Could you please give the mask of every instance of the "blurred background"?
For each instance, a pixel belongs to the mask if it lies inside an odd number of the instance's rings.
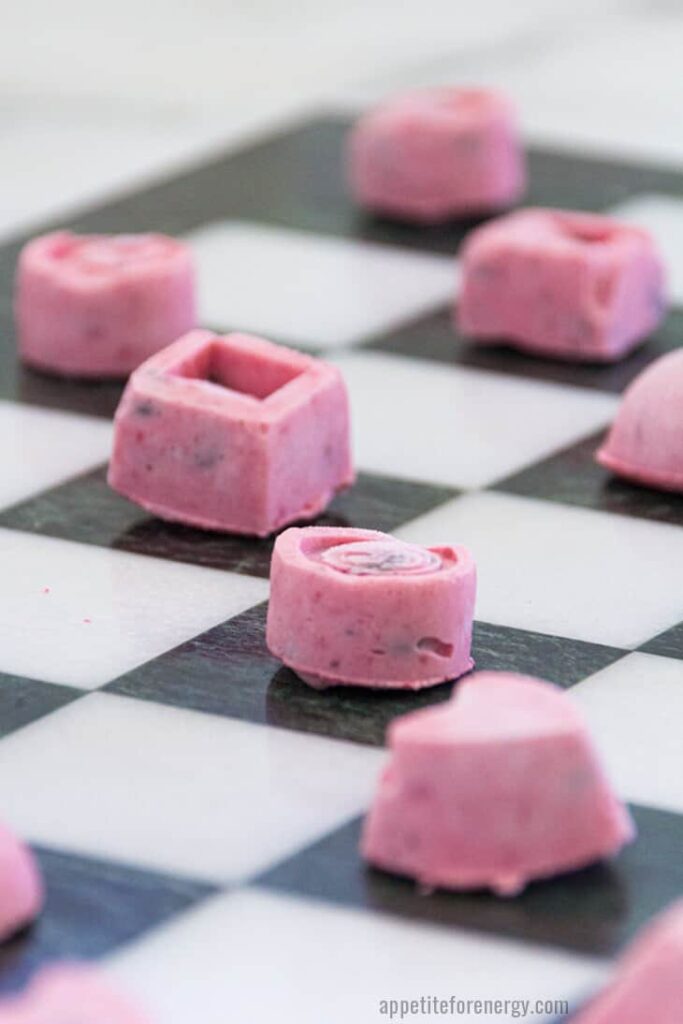
[[[681,0],[316,0],[117,0],[116,4],[90,0],[4,0],[0,38],[0,231],[7,233],[149,175],[311,105],[353,107],[401,86],[445,81],[496,84],[509,90],[521,105],[526,132],[534,138],[675,163],[683,161],[682,83],[683,7]]]

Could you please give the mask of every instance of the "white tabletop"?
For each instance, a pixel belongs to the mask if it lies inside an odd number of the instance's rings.
[[[84,0],[25,0],[4,12],[0,46],[0,154],[1,158],[0,233],[6,235],[91,200],[260,127],[278,117],[317,103],[355,105],[404,86],[452,80],[501,85],[518,101],[529,137],[677,164],[683,161],[682,98],[683,7],[675,0],[488,0],[371,0],[300,0],[294,5],[279,0],[221,3],[216,0],[168,0],[162,5],[123,0],[111,5]]]

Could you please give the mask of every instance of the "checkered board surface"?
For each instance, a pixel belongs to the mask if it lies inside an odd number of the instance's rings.
[[[371,1024],[382,1020],[380,1000],[454,995],[459,999],[568,999],[576,1007],[602,981],[615,955],[647,919],[683,892],[683,500],[612,480],[591,458],[627,384],[651,359],[683,342],[683,309],[677,308],[644,347],[616,367],[573,366],[468,345],[453,333],[449,312],[456,281],[455,251],[471,223],[422,230],[368,218],[352,207],[342,181],[343,118],[320,117],[69,219],[76,231],[164,231],[190,238],[198,256],[203,324],[219,329],[243,328],[325,355],[343,369],[351,394],[359,481],[334,501],[321,523],[379,528],[415,542],[464,542],[477,558],[480,580],[474,653],[479,668],[511,669],[548,678],[566,687],[590,723],[617,788],[632,806],[640,838],[614,862],[533,886],[514,900],[483,894],[421,894],[410,882],[365,869],[357,854],[359,827],[384,761],[384,730],[393,716],[449,697],[449,684],[418,695],[311,691],[269,655],[263,639],[271,542],[208,534],[155,520],[106,488],[105,468],[119,386],[56,381],[19,368],[14,352],[10,289],[20,238],[0,248],[0,815],[34,844],[48,883],[48,907],[39,923],[0,951],[0,991],[16,990],[43,961],[79,957],[97,960],[163,1024],[294,1021],[298,1024]],[[533,148],[529,203],[620,213],[653,228],[671,263],[673,297],[683,305],[683,185],[678,174]]]

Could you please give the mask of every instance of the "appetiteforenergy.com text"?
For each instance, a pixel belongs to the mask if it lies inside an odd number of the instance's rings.
[[[379,1013],[385,1020],[402,1021],[412,1018],[432,1016],[441,1017],[486,1017],[499,1016],[503,1018],[521,1020],[540,1016],[549,1017],[561,1017],[569,1013],[569,1005],[566,1000],[546,999],[485,999],[463,999],[453,996],[447,998],[430,996],[424,996],[413,999],[392,999],[380,1000]]]

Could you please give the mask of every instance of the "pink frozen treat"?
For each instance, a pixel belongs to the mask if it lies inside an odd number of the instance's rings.
[[[513,107],[506,98],[490,90],[452,87],[425,90],[391,100],[361,117],[351,134],[348,159],[351,190],[358,203],[382,214],[426,223],[503,208],[518,200],[525,188],[525,166]]]
[[[628,388],[606,442],[597,454],[598,461],[612,472],[635,482],[663,490],[683,492],[683,350],[679,349],[661,357],[642,372]]]
[[[223,337],[195,330],[146,362],[131,376],[115,417],[115,439],[108,480],[113,488],[161,518],[209,529],[264,536],[297,519],[312,518],[324,510],[336,491],[354,481],[350,450],[348,398],[341,372],[328,363],[258,338],[236,333]]]
[[[476,585],[475,565],[467,549],[460,547],[425,548],[408,544],[376,531],[347,528],[310,527],[289,529],[276,540],[271,567],[271,589],[267,627],[268,649],[314,688],[342,685],[415,690],[456,678],[472,668],[470,653]]]
[[[612,983],[576,1018],[576,1024],[680,1024],[683,1019],[683,901],[679,901],[659,916],[640,933],[621,959]]]
[[[0,826],[0,941],[3,941],[33,921],[41,911],[44,900],[43,882],[33,854],[13,833],[4,826]]]
[[[57,374],[90,377],[125,377],[147,358],[196,325],[193,262],[187,245],[161,234],[99,236],[78,236],[64,230],[36,238],[27,244],[20,255],[16,282],[15,307],[21,358],[26,363]]]
[[[591,362],[615,362],[642,341],[662,320],[666,306],[663,266],[652,238],[645,231],[599,215],[547,209],[527,209],[501,217],[472,231],[462,247],[462,277],[457,309],[458,330],[483,343],[507,343],[522,350],[564,359]]]
[[[148,1018],[144,1016],[109,988],[108,984],[91,968],[67,964],[45,968],[33,979],[26,992],[0,1003],[0,1024],[149,1024]]]
[[[449,703],[414,712],[395,720],[388,730],[392,758],[382,778],[362,836],[362,855],[376,867],[417,879],[422,885],[452,889],[490,888],[501,895],[515,895],[531,880],[579,868],[618,851],[635,833],[627,811],[613,794],[601,768],[583,722],[570,699],[555,685],[509,673],[481,672],[461,682]]]

